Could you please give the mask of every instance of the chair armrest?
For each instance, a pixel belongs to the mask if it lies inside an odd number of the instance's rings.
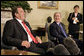
[[[18,50],[16,46],[15,48],[13,45],[12,50]]]

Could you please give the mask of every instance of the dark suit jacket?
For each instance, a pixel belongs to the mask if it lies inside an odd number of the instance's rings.
[[[80,28],[80,24],[83,23],[83,19],[82,14],[78,13],[77,16],[77,17],[79,21],[79,22],[76,23],[78,24],[73,24],[73,22],[72,18],[75,17],[74,11],[73,13],[70,13],[68,19],[69,25],[68,30],[69,28],[69,33],[75,33],[75,31],[79,31]]]
[[[12,19],[12,20],[7,21],[4,28],[2,39],[4,44],[11,46],[15,46],[19,49],[25,48],[21,46],[22,41],[27,40],[28,40],[27,34],[21,25],[16,19]],[[29,28],[31,32],[34,36],[35,38],[36,36],[32,31],[30,26],[28,22],[25,21],[26,24]]]
[[[52,36],[58,38],[58,39],[61,43],[65,37],[62,31],[61,30],[61,29],[55,21],[50,25],[49,29],[51,37]],[[63,23],[61,23],[61,24],[65,31],[66,33],[65,27]],[[69,35],[67,34],[66,32],[67,36]]]

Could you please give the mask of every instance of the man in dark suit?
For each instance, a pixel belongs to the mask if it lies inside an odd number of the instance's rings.
[[[64,25],[61,21],[61,16],[60,12],[56,12],[54,15],[54,22],[50,25],[50,29],[49,32],[50,30],[50,35],[58,39],[59,41],[59,43],[63,43],[63,39],[69,36],[66,35],[68,35],[65,30],[65,26]]]
[[[25,14],[23,9],[21,8],[23,7],[18,6],[16,7],[15,7],[12,9],[12,13],[13,19],[7,21],[4,28],[3,35],[2,39],[4,44],[11,46],[15,46],[16,47],[20,50],[30,51],[42,54],[45,54],[46,52],[49,48],[53,48],[55,46],[50,42],[48,42],[42,43],[41,39],[38,37],[33,33],[31,28],[28,22],[26,21],[25,20],[25,15],[24,17]]]
[[[54,37],[54,39],[58,39],[59,43],[64,44],[63,40],[64,42],[64,38],[65,39],[69,37],[69,36],[66,32],[64,24],[61,22],[61,13],[60,12],[56,12],[54,15],[54,22],[50,25],[49,29],[50,33],[50,35]],[[83,47],[83,42],[77,39],[73,39],[76,43],[81,50]],[[56,43],[55,41],[54,43]],[[72,46],[74,46],[73,44]],[[67,40],[67,42],[68,42],[68,41]],[[70,42],[70,44],[71,44],[71,43]]]

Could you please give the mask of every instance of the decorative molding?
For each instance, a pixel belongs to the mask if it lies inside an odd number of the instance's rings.
[[[1,8],[1,11],[10,11],[11,13],[11,8]]]

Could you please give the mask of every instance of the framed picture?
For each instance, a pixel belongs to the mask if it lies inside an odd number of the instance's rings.
[[[38,8],[51,9],[58,9],[58,3],[60,2],[56,1],[38,1],[37,4]]]

